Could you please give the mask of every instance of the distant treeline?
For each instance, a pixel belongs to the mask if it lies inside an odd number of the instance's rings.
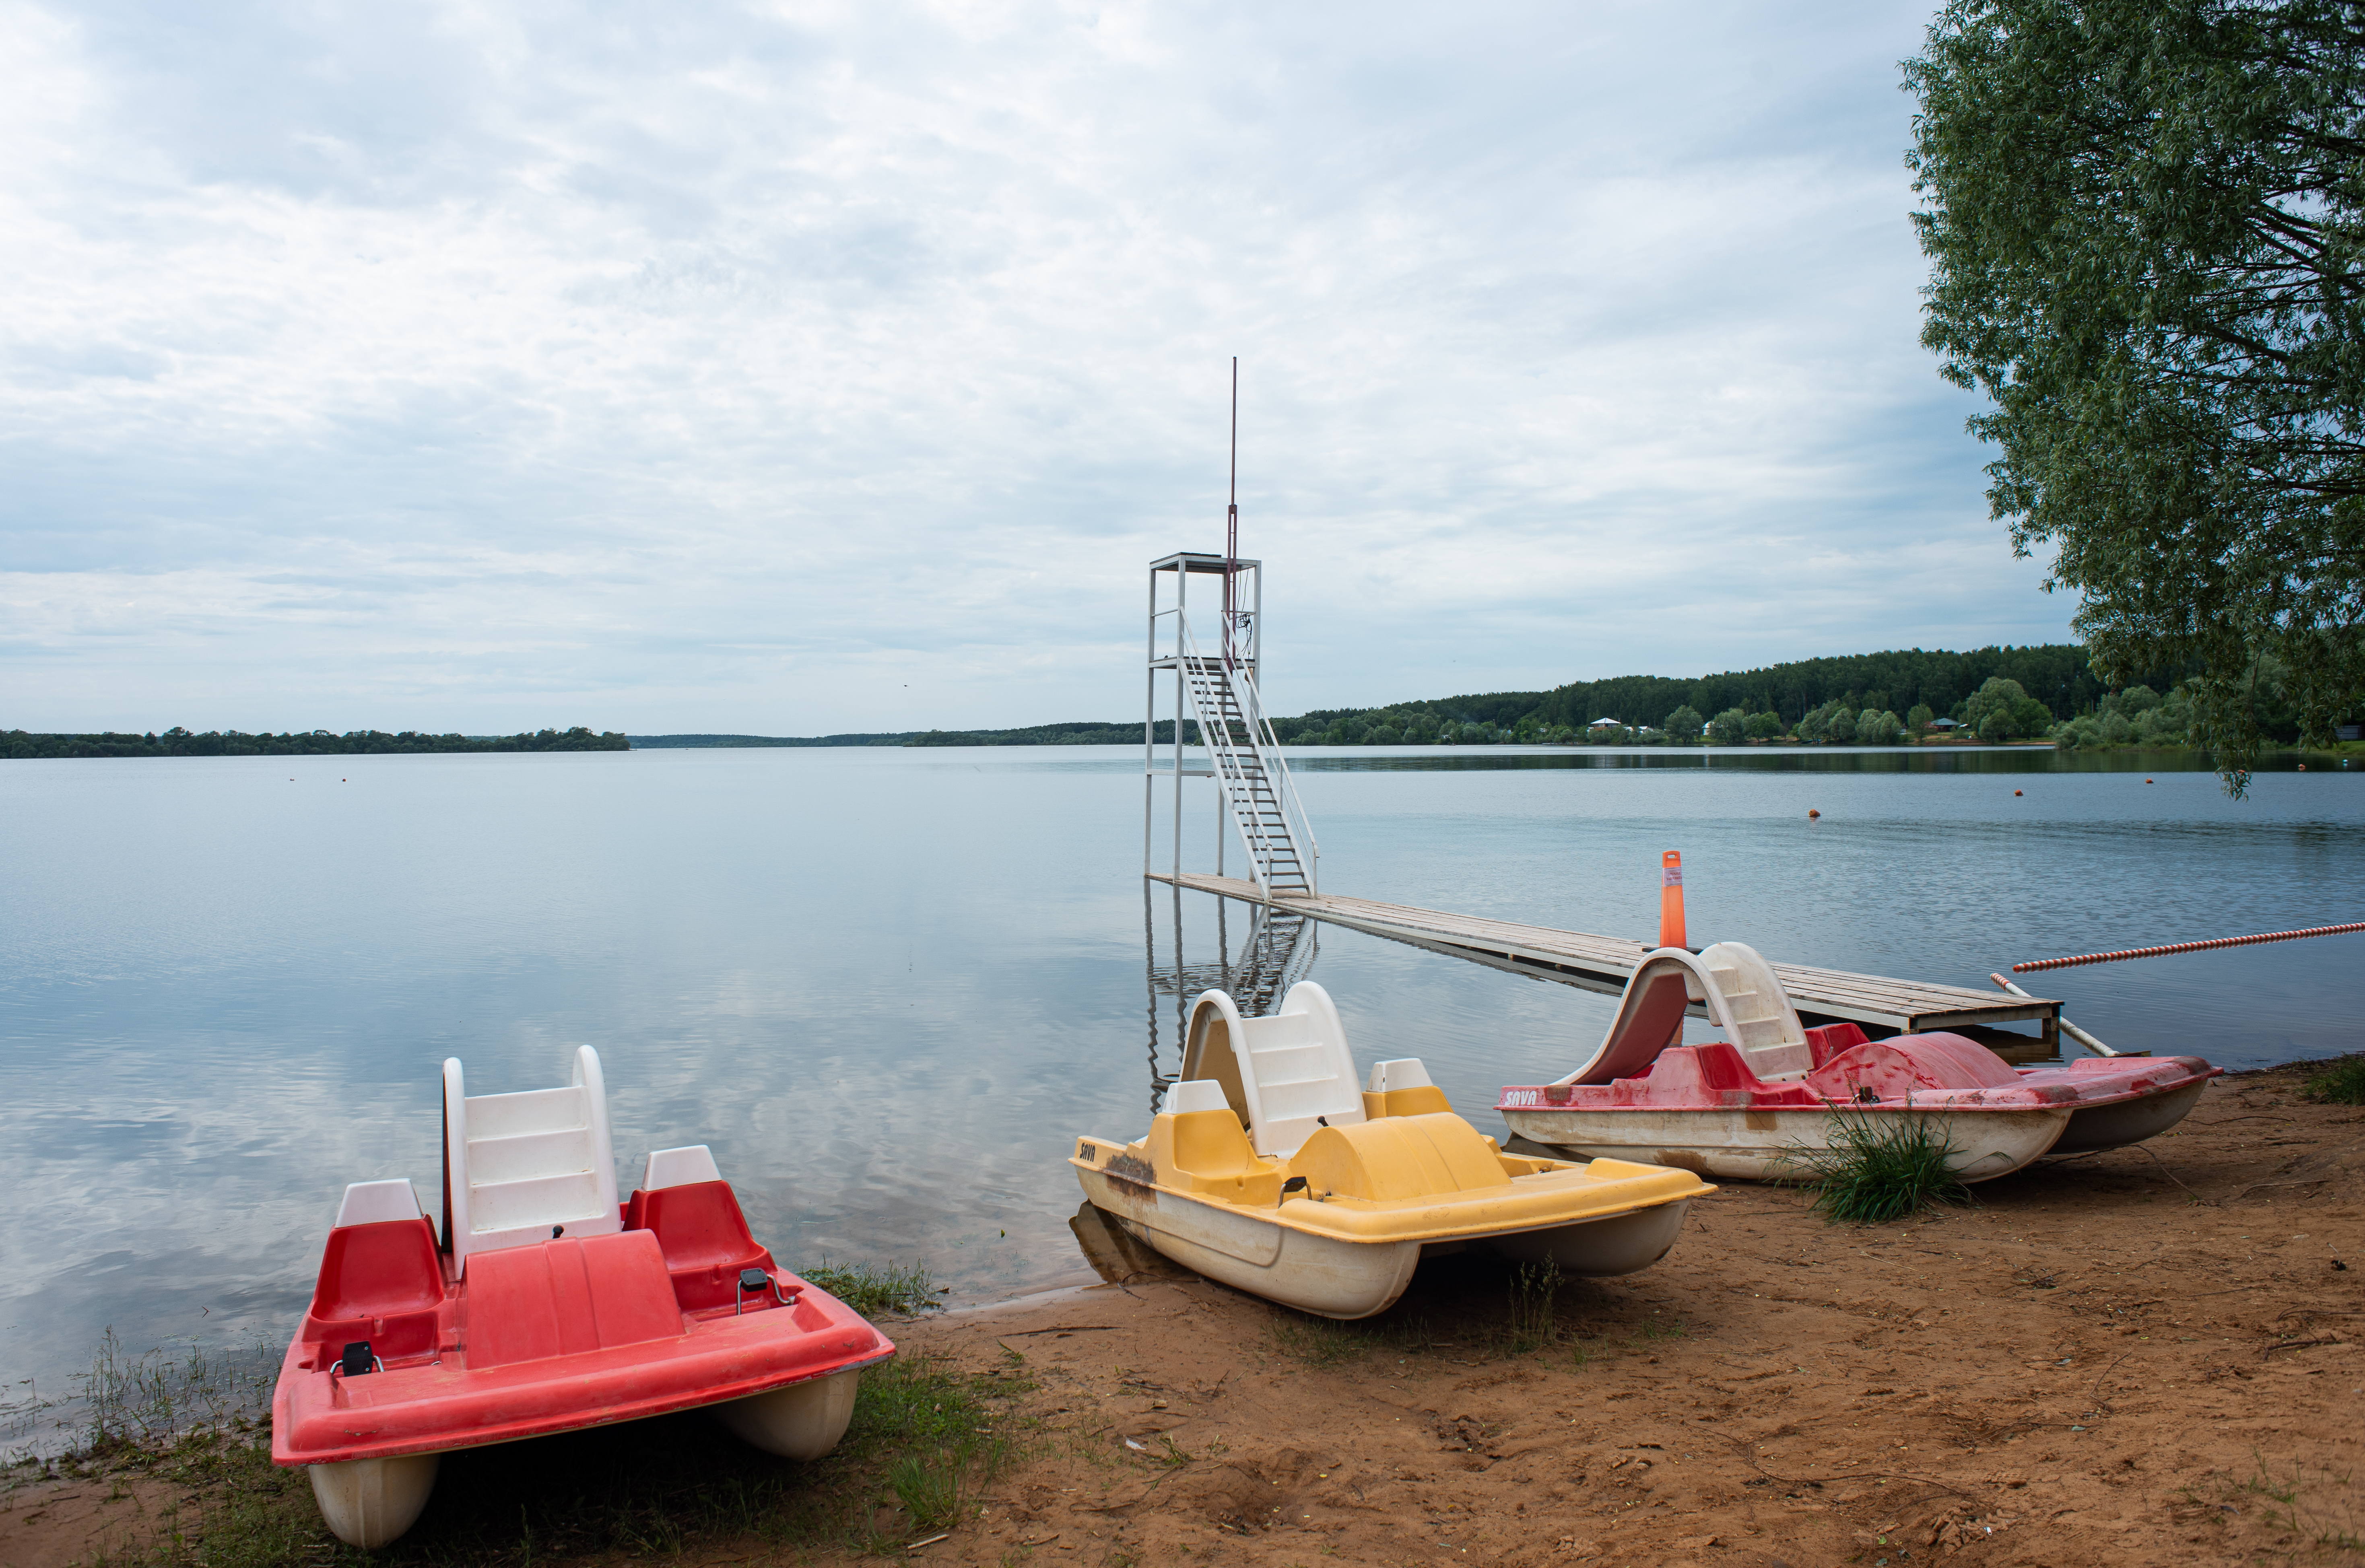
[[[914,742],[916,732],[846,734],[813,737],[774,737],[755,735],[695,734],[631,736],[633,749],[757,748],[836,746],[900,746]]]
[[[913,735],[908,745],[965,746],[972,745],[1140,745],[1145,734],[1141,722],[1071,722],[1014,730],[958,732],[930,731]],[[1173,739],[1173,720],[1161,720],[1155,726],[1155,740],[1171,745]],[[1184,744],[1198,745],[1198,727],[1195,721],[1183,721]]]
[[[1778,714],[1787,729],[1824,703],[1902,711],[1924,705],[1937,715],[1960,717],[1958,711],[1990,677],[2014,680],[2059,718],[2090,711],[2108,689],[2091,673],[2089,651],[2078,644],[1990,647],[1964,653],[1915,649],[1798,661],[1689,679],[1652,676],[1630,676],[1565,685],[1548,691],[1488,693],[1398,704],[1381,709],[1315,711],[1293,720],[1275,720],[1275,732],[1287,740],[1295,733],[1328,730],[1340,721],[1389,714],[1491,726],[1498,731],[1563,729],[1580,732],[1601,717],[1637,728],[1660,725],[1670,713],[1684,707],[1709,716],[1732,709]],[[2173,671],[2153,677],[2149,685],[2169,687],[2188,672]]]
[[[888,733],[853,733],[813,737],[774,737],[719,734],[687,734],[631,737],[633,748],[871,746],[952,746],[1082,745],[1139,745],[1144,734],[1140,722],[1073,722],[1007,730],[941,731]],[[1171,745],[1173,722],[1167,719],[1157,725],[1157,737]],[[1198,745],[1198,728],[1194,721],[1184,721],[1185,744]]]
[[[493,737],[365,730],[339,734],[326,730],[251,734],[231,730],[193,733],[178,726],[159,734],[31,734],[19,730],[0,733],[0,757],[18,758],[428,753],[630,750],[627,735],[618,732],[593,733],[585,726]]]

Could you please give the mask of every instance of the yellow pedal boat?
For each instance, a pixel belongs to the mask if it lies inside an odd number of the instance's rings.
[[[1145,1138],[1130,1143],[1084,1136],[1070,1160],[1089,1201],[1144,1243],[1202,1275],[1310,1313],[1349,1320],[1382,1312],[1404,1293],[1421,1258],[1480,1244],[1523,1261],[1549,1260],[1569,1273],[1603,1277],[1635,1271],[1661,1259],[1674,1243],[1690,1200],[1716,1190],[1687,1170],[1605,1158],[1580,1163],[1508,1155],[1454,1112],[1417,1058],[1378,1062],[1361,1084],[1335,1005],[1317,983],[1293,985],[1276,1015],[1245,1020],[1223,991],[1201,994],[1191,1014],[1182,1072]]]

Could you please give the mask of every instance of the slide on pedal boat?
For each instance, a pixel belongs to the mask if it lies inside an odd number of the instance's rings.
[[[2083,1058],[2059,1068],[2012,1069],[1974,1040],[1940,1031],[1869,1042],[1852,1022],[1805,1030],[1768,963],[1746,945],[1722,942],[1697,955],[1675,946],[1648,953],[1628,983],[1605,1043],[1583,1067],[1548,1085],[1505,1088],[1496,1109],[1518,1137],[1552,1149],[1678,1165],[1717,1178],[1764,1178],[1799,1173],[1784,1156],[1827,1146],[1837,1112],[1871,1118],[1923,1117],[1946,1138],[1955,1174],[1967,1183],[2001,1177],[2048,1153],[2087,1152],[2140,1141],[2176,1125],[2222,1070],[2195,1057]],[[1676,1045],[1689,1002],[1702,1002],[1726,1038],[1696,1046]]]
[[[785,1458],[813,1460],[834,1449],[851,1417],[858,1368],[891,1356],[894,1346],[845,1304],[781,1268],[756,1239],[705,1145],[652,1151],[640,1189],[619,1204],[600,1060],[581,1046],[568,1088],[467,1097],[458,1059],[443,1063],[444,1212],[441,1243],[407,1179],[348,1185],[324,1251],[311,1304],[285,1359],[274,1396],[273,1461],[306,1467],[330,1529],[347,1543],[372,1549],[401,1536],[426,1506],[442,1453],[706,1406],[743,1440]]]
[[[1600,1158],[1585,1164],[1508,1155],[1453,1112],[1416,1058],[1377,1063],[1362,1088],[1339,1015],[1324,989],[1309,980],[1291,987],[1277,1015],[1245,1020],[1223,991],[1204,992],[1192,1011],[1182,1072],[1145,1138],[1129,1144],[1086,1136],[1070,1159],[1088,1199],[1135,1238],[1202,1275],[1310,1313],[1350,1320],[1383,1311],[1405,1291],[1421,1257],[1480,1243],[1521,1260],[1550,1260],[1574,1274],[1626,1274],[1654,1262],[1671,1248],[1691,1199],[1715,1191],[1689,1171]]]

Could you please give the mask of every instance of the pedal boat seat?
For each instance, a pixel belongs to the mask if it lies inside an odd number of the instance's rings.
[[[642,1187],[632,1193],[624,1207],[624,1229],[651,1231],[658,1240],[680,1309],[692,1314],[752,1305],[737,1284],[744,1271],[752,1268],[773,1275],[777,1269],[769,1250],[756,1241],[730,1184],[722,1179],[709,1147],[702,1145],[655,1151],[648,1156]],[[784,1296],[802,1285],[792,1276],[779,1274]]]
[[[1175,1084],[1169,1113],[1154,1119],[1147,1150],[1160,1185],[1230,1203],[1268,1207],[1279,1203],[1282,1180],[1277,1162],[1258,1157],[1218,1081],[1185,1081]]]

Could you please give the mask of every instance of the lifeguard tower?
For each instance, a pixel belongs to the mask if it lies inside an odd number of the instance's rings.
[[[1266,898],[1312,895],[1317,889],[1316,841],[1261,700],[1261,562],[1222,555],[1180,552],[1150,563],[1145,729],[1145,874],[1150,874],[1156,790],[1161,775],[1171,787],[1173,877],[1183,874],[1183,779],[1208,777],[1216,783],[1217,807],[1214,871],[1223,875],[1228,839],[1238,839],[1250,880]],[[1162,678],[1171,671],[1171,729],[1162,758],[1160,739]],[[1190,599],[1195,582],[1201,596],[1195,606]]]

